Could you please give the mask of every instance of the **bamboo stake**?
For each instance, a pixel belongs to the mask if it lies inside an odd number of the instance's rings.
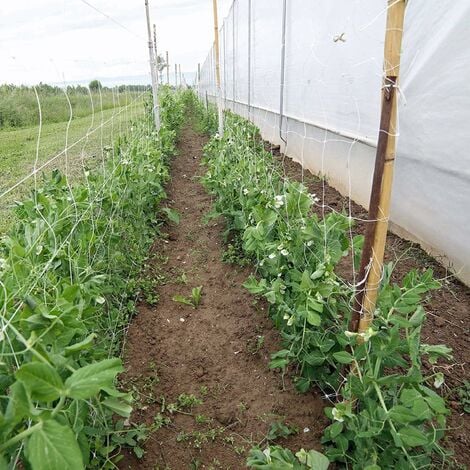
[[[217,92],[218,110],[218,114],[219,126],[218,128],[219,136],[222,136],[224,131],[223,113],[222,104],[221,84],[220,69],[220,62],[219,39],[218,14],[217,5],[217,0],[213,0],[214,27],[215,42],[214,43],[215,62],[216,82]]]
[[[396,148],[397,122],[397,95],[396,90],[398,83],[405,8],[407,0],[388,0],[388,8],[384,55],[384,78],[382,94],[382,104],[381,119],[374,175],[369,207],[369,223],[364,244],[359,275],[359,279],[365,281],[365,288],[360,290],[356,297],[355,306],[349,330],[364,333],[369,329],[373,319],[383,268],[383,262],[389,218]],[[359,336],[359,341],[363,341],[363,337]]]

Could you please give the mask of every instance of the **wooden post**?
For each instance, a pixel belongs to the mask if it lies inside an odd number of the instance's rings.
[[[398,85],[401,51],[406,0],[388,0],[388,8],[384,55],[384,77],[382,93],[382,107],[378,143],[372,188],[369,207],[369,220],[365,238],[361,261],[359,276],[361,287],[356,295],[355,306],[349,330],[365,333],[372,323],[380,284],[382,278],[383,262],[389,218],[396,147],[397,123],[397,94],[396,90]],[[360,336],[358,340],[362,341],[364,337]]]
[[[166,51],[166,65],[167,85],[171,84],[170,83],[170,79],[169,62],[169,53],[170,52]]]
[[[182,81],[182,77],[181,64],[178,64],[179,74],[179,83],[180,87],[181,87],[183,83]]]
[[[175,88],[179,87],[178,86],[178,66],[175,62],[175,69],[174,73],[175,77]]]
[[[149,7],[148,0],[145,0],[147,27],[148,38],[149,58],[151,75],[152,83],[153,105],[153,109],[155,124],[157,131],[160,127],[160,117],[158,97],[158,81],[156,75],[156,69],[154,49],[152,40],[152,36],[150,24],[150,20]]]
[[[215,42],[214,43],[215,63],[216,85],[217,91],[218,113],[218,117],[219,123],[218,130],[219,136],[222,136],[224,131],[223,113],[222,104],[221,83],[220,68],[219,33],[218,21],[218,17],[217,0],[213,0],[214,27]]]

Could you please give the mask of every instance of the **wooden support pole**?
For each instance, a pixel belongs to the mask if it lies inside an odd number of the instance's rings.
[[[388,8],[384,55],[384,77],[382,93],[382,106],[380,126],[372,188],[369,206],[369,219],[363,249],[359,274],[361,286],[356,295],[354,311],[351,319],[350,330],[365,333],[372,323],[383,270],[383,262],[389,218],[396,148],[397,122],[397,94],[396,90],[398,85],[401,51],[406,0],[388,0]],[[362,342],[362,335],[358,338]]]
[[[219,136],[222,136],[224,131],[223,113],[222,104],[221,82],[220,65],[220,55],[219,38],[218,15],[217,0],[213,0],[214,27],[214,34],[215,40],[214,44],[215,64],[216,83],[217,93],[218,113],[218,117],[219,123],[218,130]]]
[[[148,42],[149,56],[150,68],[152,83],[153,105],[153,109],[155,124],[157,131],[160,127],[160,117],[158,97],[158,82],[156,74],[156,63],[154,50],[154,46],[152,40],[152,35],[151,31],[150,20],[149,7],[148,0],[145,0],[146,17],[147,23]]]
[[[178,66],[175,62],[174,79],[175,77],[175,88],[179,87],[178,86]]]
[[[179,81],[180,87],[181,87],[183,83],[182,78],[181,64],[178,64],[179,74]]]

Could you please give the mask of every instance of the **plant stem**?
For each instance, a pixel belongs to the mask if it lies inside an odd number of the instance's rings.
[[[31,434],[37,429],[38,429],[43,426],[41,421],[33,426],[18,434],[10,439],[0,446],[0,454],[2,453],[8,448],[14,444],[23,440]]]

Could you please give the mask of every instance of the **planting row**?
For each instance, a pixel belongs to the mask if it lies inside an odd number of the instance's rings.
[[[205,161],[207,169],[203,184],[215,197],[214,218],[223,214],[227,223],[227,237],[256,265],[256,275],[247,280],[245,288],[268,301],[270,316],[281,332],[284,348],[272,355],[270,367],[294,372],[298,390],[305,393],[313,386],[318,386],[333,404],[324,410],[332,423],[324,430],[323,443],[327,460],[337,462],[353,469],[377,470],[383,468],[415,469],[429,466],[434,458],[445,462],[446,454],[439,444],[445,430],[448,411],[438,391],[444,381],[441,373],[424,377],[421,363],[424,357],[433,364],[441,357],[449,358],[452,351],[442,345],[422,344],[420,333],[426,315],[423,305],[428,292],[439,287],[431,272],[410,271],[399,286],[391,282],[392,266],[385,268],[373,325],[363,336],[348,330],[356,288],[337,274],[335,267],[347,257],[352,265],[359,261],[363,241],[361,236],[350,236],[352,219],[341,213],[331,213],[320,219],[311,209],[322,202],[302,184],[285,178],[279,164],[264,147],[256,127],[240,117],[227,113],[224,137],[214,136],[206,148]],[[296,455],[282,448],[272,447],[264,450],[253,449],[248,463],[254,468],[278,468],[284,464],[291,468],[325,468],[329,465],[319,453],[302,451]],[[203,116],[208,112],[199,104],[196,112]]]
[[[163,90],[161,100],[163,125],[157,135],[148,108],[146,118],[134,123],[128,135],[119,137],[98,171],[87,172],[85,181],[72,187],[65,176],[56,172],[42,181],[26,200],[17,206],[18,223],[0,242],[0,348],[0,468],[15,468],[20,465],[37,470],[54,470],[92,468],[113,468],[121,446],[128,441],[123,422],[131,413],[131,397],[115,388],[114,382],[122,367],[119,357],[123,333],[134,310],[134,301],[139,288],[139,271],[158,226],[157,205],[165,196],[164,185],[168,178],[168,159],[175,151],[176,134],[183,119],[183,106],[179,97]],[[117,414],[124,419],[112,418]]]

